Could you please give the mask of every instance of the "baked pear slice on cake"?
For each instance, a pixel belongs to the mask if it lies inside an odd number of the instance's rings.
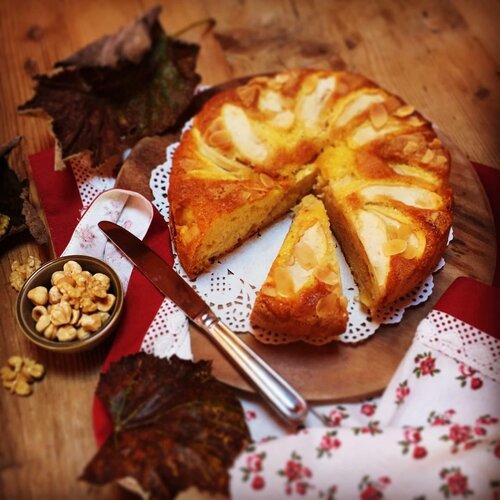
[[[251,324],[281,335],[279,343],[301,340],[317,344],[326,343],[345,331],[347,323],[347,300],[342,294],[341,280],[335,245],[330,227],[330,222],[323,203],[313,195],[305,196],[295,210],[295,215],[288,233],[263,285],[257,296],[251,315]],[[265,336],[256,331],[256,338],[265,341]]]

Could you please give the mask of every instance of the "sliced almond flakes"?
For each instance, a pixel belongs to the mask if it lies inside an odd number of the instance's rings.
[[[380,103],[375,103],[370,107],[369,112],[369,117],[373,127],[377,130],[381,129],[388,121],[388,113],[386,108],[384,104]]]

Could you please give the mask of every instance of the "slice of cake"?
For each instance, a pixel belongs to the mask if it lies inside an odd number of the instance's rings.
[[[345,331],[347,322],[346,298],[342,294],[341,280],[335,245],[330,228],[330,223],[323,203],[313,195],[307,195],[295,210],[295,215],[289,231],[262,287],[257,296],[251,316],[252,325],[275,332],[282,333],[288,341],[320,339],[326,342]]]
[[[344,145],[326,149],[318,161],[320,171],[316,188],[321,193],[329,215],[334,223],[334,231],[360,290],[360,300],[374,315],[414,288],[433,272],[445,250],[451,221],[451,191],[443,180],[447,175],[443,168],[446,153],[437,140],[430,149],[423,141],[424,151],[415,151],[415,157],[402,159],[385,153],[381,148],[364,149],[355,151]],[[419,136],[407,137],[407,141],[416,140]],[[422,161],[425,155],[432,161]],[[401,140],[401,148],[405,147]]]

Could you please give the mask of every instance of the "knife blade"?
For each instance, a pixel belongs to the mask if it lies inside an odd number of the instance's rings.
[[[110,221],[102,221],[97,224],[107,237],[134,265],[137,269],[149,279],[160,292],[169,298],[186,313],[189,319],[208,335],[233,363],[256,390],[285,421],[295,425],[302,425],[307,416],[309,409],[303,397],[228,327],[216,315],[198,294],[160,256],[134,235],[122,227]]]

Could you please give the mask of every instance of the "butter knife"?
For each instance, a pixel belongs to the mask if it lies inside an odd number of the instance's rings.
[[[241,372],[255,389],[286,422],[296,425],[303,424],[309,410],[305,399],[226,325],[217,316],[196,292],[156,253],[143,242],[124,228],[109,221],[102,221],[97,224],[107,237],[134,265],[143,274],[151,281],[160,292],[172,300],[179,308],[183,310],[190,320],[208,335]]]

